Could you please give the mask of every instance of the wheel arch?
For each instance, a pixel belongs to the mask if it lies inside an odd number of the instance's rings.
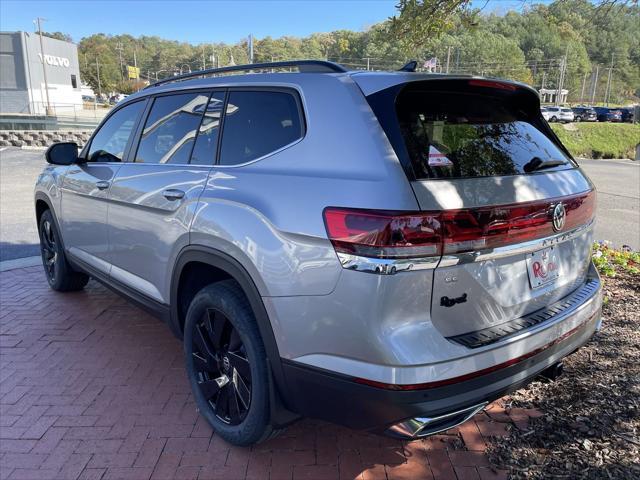
[[[55,213],[50,200],[43,192],[39,191],[35,193],[35,206],[36,220],[38,224],[42,215],[47,209],[51,211],[55,219]]]
[[[221,251],[208,247],[191,245],[182,249],[178,256],[172,274],[171,280],[170,303],[171,307],[170,324],[171,329],[178,337],[182,339],[186,309],[181,296],[185,294],[185,282],[189,282],[189,273],[197,275],[202,272],[201,268],[210,268],[206,280],[199,280],[203,286],[218,280],[229,279],[235,280],[240,286],[247,298],[254,314],[260,334],[264,343],[269,368],[278,391],[282,394],[287,391],[281,360],[274,333],[265,307],[256,285],[248,272],[236,259]],[[279,397],[286,398],[286,394]]]
[[[60,240],[63,250],[66,251],[62,234],[62,232],[55,210],[51,201],[44,192],[39,191],[35,193],[35,201],[36,225],[39,231],[40,220],[43,214],[46,210],[50,211],[57,230],[59,232]]]

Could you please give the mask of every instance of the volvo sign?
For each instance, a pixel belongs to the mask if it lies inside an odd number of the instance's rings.
[[[45,54],[44,57],[44,62],[48,65],[69,68],[70,66],[70,61],[68,58],[57,56]],[[42,63],[42,56],[39,52],[38,57]]]

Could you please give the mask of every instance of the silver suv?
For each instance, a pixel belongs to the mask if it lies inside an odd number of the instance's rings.
[[[159,82],[117,104],[79,154],[75,144],[55,144],[45,154],[49,165],[36,181],[35,202],[45,273],[53,290],[81,290],[91,276],[161,317],[184,343],[186,367],[199,411],[222,437],[239,446],[259,442],[303,415],[326,419],[352,427],[411,439],[432,434],[462,423],[489,402],[541,375],[559,375],[562,359],[588,341],[601,322],[601,285],[590,259],[595,206],[595,189],[541,116],[538,94],[526,85],[501,80],[407,72],[350,72],[338,65],[316,60],[232,67],[190,74]]]

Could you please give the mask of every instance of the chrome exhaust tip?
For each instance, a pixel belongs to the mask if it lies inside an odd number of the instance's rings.
[[[467,421],[486,406],[488,402],[484,402],[479,404],[460,410],[433,417],[416,417],[396,424],[388,428],[385,433],[396,438],[407,439],[414,439],[436,434],[461,424]]]

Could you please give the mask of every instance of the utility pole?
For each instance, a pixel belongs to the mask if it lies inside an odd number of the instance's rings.
[[[253,38],[252,34],[249,34],[248,40],[249,50],[249,63],[252,64],[254,63],[254,59],[253,42]]]
[[[205,48],[203,44],[202,47],[202,69],[205,70],[206,68],[206,67]]]
[[[368,57],[366,58],[367,62],[367,71],[371,70],[370,69],[370,58]]]
[[[45,20],[38,16],[36,20],[37,22],[40,45],[42,66],[43,68],[43,75],[45,87],[46,99],[46,115],[53,115],[50,102],[49,93],[49,89],[47,77],[46,66],[43,44],[43,37],[41,27],[41,20]]]
[[[599,72],[599,65],[596,65],[596,69],[592,89],[591,100],[591,104],[594,104],[597,87],[598,78]]]
[[[212,56],[211,54],[212,67],[219,68],[219,57],[216,53],[215,49],[212,46]]]
[[[460,48],[458,47],[456,47],[456,72],[460,71],[459,70],[460,52]]]
[[[567,61],[569,46],[567,45],[566,51],[564,56],[561,62],[556,97],[556,105],[560,105],[560,100],[562,96],[562,92],[564,85],[566,73],[567,65]]]
[[[97,78],[99,94],[100,97],[102,97],[101,83],[100,76],[99,61],[97,57],[96,58],[96,62]]]
[[[612,57],[611,64],[608,75],[606,88],[605,93],[605,105],[607,106],[609,105],[610,93],[611,80],[612,76],[612,72],[614,64],[614,55],[612,52]]]
[[[541,90],[545,88],[546,79],[547,73],[546,71],[543,71],[543,73],[541,85]]]
[[[122,55],[123,47],[122,43],[119,41],[117,44],[116,49],[119,53],[120,70],[121,76],[121,80],[124,80],[123,65],[123,59]]]
[[[449,74],[450,61],[451,47],[452,46],[448,46],[447,51],[446,69],[446,73]]]
[[[586,82],[587,74],[586,71],[583,77],[582,88],[580,98],[580,103],[583,104],[584,102],[584,97]]]

